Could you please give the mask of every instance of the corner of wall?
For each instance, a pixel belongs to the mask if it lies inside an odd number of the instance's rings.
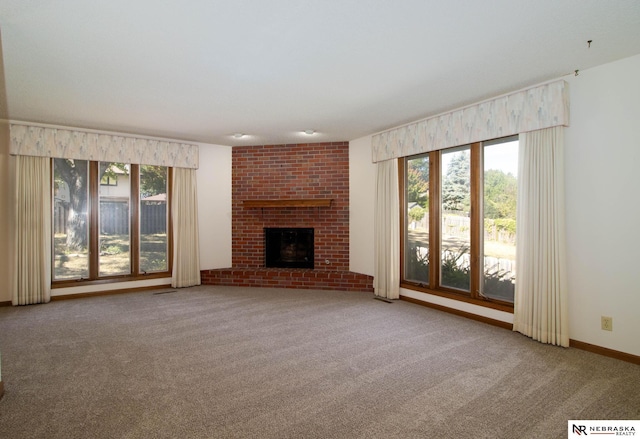
[[[366,136],[349,142],[349,232],[350,236],[349,261],[349,269],[354,272],[372,276],[374,269],[373,224],[375,192],[376,165],[372,163],[371,146],[371,136]]]
[[[0,279],[12,280],[12,261],[13,247],[12,230],[14,214],[14,207],[11,202],[13,192],[11,158],[9,154],[9,123],[3,120],[0,124],[0,209],[3,213],[0,217],[0,247],[6,250],[0,253]],[[3,288],[0,288],[0,302],[11,301],[11,288],[6,281]]]
[[[5,288],[0,289],[0,303],[11,300],[11,287],[7,288],[7,279],[12,280],[12,272],[11,268],[13,251],[9,250],[13,248],[12,229],[14,214],[14,209],[12,201],[13,187],[13,175],[11,163],[12,161],[9,154],[10,142],[10,137],[4,71],[1,30],[0,33],[0,189],[0,211],[4,212],[0,217],[0,247],[6,250],[0,253],[0,279],[5,280]]]
[[[199,144],[199,150],[200,166],[197,172],[198,194],[198,210],[200,261],[201,270],[205,270],[231,267],[232,202],[231,197],[232,155],[232,147],[228,146],[209,144]]]

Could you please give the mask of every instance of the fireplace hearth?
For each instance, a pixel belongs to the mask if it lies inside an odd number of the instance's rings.
[[[314,268],[314,228],[264,228],[265,246],[265,267],[270,268]]]

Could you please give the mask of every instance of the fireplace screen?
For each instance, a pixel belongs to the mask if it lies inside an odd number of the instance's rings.
[[[314,268],[314,228],[264,228],[265,244],[265,267],[292,268]]]

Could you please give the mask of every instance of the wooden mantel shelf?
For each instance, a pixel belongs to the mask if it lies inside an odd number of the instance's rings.
[[[305,207],[330,207],[333,200],[331,199],[266,199],[264,200],[244,200],[242,205],[246,208],[271,208],[296,207],[300,208]]]

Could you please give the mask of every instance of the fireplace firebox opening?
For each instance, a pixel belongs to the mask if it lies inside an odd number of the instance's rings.
[[[264,228],[265,246],[265,267],[272,268],[314,268],[314,228]]]

